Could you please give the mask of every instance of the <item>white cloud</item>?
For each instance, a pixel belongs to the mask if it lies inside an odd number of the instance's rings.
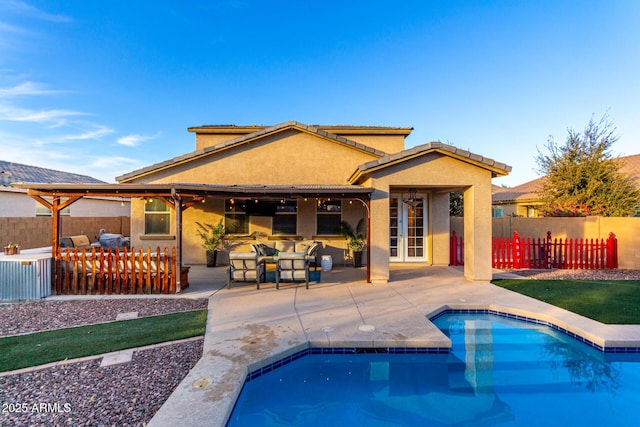
[[[17,96],[28,95],[47,95],[68,93],[68,91],[46,89],[44,85],[36,82],[27,81],[17,85],[13,87],[5,88],[0,88],[0,98],[5,98]]]
[[[59,125],[66,123],[66,119],[70,117],[83,115],[87,114],[78,111],[59,109],[43,110],[37,111],[39,110],[22,109],[8,105],[0,105],[0,121],[27,122],[46,123],[50,122]]]
[[[98,125],[96,129],[88,131],[78,134],[65,135],[55,138],[61,141],[68,141],[83,140],[98,139],[106,135],[110,134],[114,132],[114,130],[106,126]]]
[[[132,147],[138,146],[143,142],[157,138],[161,135],[161,132],[157,132],[156,134],[147,136],[138,134],[133,134],[121,137],[117,139],[117,143],[121,145]]]

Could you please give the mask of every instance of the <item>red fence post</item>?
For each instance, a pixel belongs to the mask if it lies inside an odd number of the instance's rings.
[[[453,266],[457,265],[457,246],[456,235],[456,231],[454,230],[450,238],[450,261],[449,266]]]
[[[544,245],[544,261],[543,268],[546,269],[551,269],[551,231],[548,231]]]
[[[517,231],[514,231],[512,243],[513,264],[513,268],[518,269],[522,267],[522,259],[521,243],[519,235]]]
[[[606,268],[611,269],[618,268],[617,249],[617,239],[614,234],[615,233],[610,232],[606,244]]]

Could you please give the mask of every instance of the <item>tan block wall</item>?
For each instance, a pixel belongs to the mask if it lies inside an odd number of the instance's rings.
[[[516,230],[521,237],[528,238],[545,238],[547,231],[552,231],[552,238],[589,238],[606,239],[610,232],[614,233],[618,240],[619,269],[640,269],[640,218],[634,217],[593,217],[561,218],[525,218],[515,217],[492,218],[492,237],[511,237]],[[464,229],[463,218],[451,218],[451,233],[455,230],[458,236],[462,235]]]
[[[52,232],[52,217],[14,218],[0,218],[0,244],[4,246],[11,242],[20,244],[23,249],[51,246]],[[101,218],[91,217],[61,217],[61,236],[67,236],[84,234],[88,236],[92,242],[97,240],[100,228],[104,228],[107,232],[122,234],[126,236],[130,236],[130,217],[105,217]]]

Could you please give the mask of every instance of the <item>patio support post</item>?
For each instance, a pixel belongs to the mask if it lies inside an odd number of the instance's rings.
[[[356,197],[356,200],[360,201],[366,209],[367,213],[366,230],[366,254],[366,282],[371,284],[371,253],[370,248],[371,243],[370,232],[371,226],[370,203],[370,196],[366,200],[366,201]]]
[[[366,279],[367,283],[371,283],[371,258],[370,253],[371,255],[370,248],[371,243],[370,232],[371,227],[370,208],[370,199],[367,199],[365,206],[367,211],[366,239],[367,241],[367,255],[366,259],[367,263],[366,270]]]
[[[57,248],[59,247],[60,239],[60,230],[61,226],[60,211],[60,197],[54,195],[51,207],[52,215],[52,257],[54,261],[57,254]]]
[[[171,192],[174,203],[176,219],[176,247],[177,257],[176,259],[177,271],[173,273],[176,275],[176,293],[181,293],[181,280],[182,258],[182,197],[176,191],[174,187]]]

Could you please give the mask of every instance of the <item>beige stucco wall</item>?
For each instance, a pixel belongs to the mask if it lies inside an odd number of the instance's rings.
[[[359,164],[375,159],[374,155],[304,132],[293,130],[287,130],[276,134],[268,136],[261,140],[235,147],[225,151],[164,170],[140,178],[132,182],[162,183],[181,182],[219,184],[308,185],[319,184],[331,184],[346,185],[348,178]]]
[[[390,154],[399,152],[405,149],[404,144],[405,137],[402,135],[354,135],[342,134],[345,138],[368,146]]]
[[[259,141],[247,144],[216,155],[142,177],[135,182],[161,183],[180,182],[219,184],[309,185],[326,184],[347,185],[347,179],[359,164],[372,160],[375,156],[311,134],[294,130],[287,130]],[[224,200],[208,197],[204,204],[199,203],[183,211],[183,259],[185,263],[200,264],[205,262],[205,256],[196,233],[196,221],[215,224],[224,216]],[[331,254],[337,263],[343,262],[345,241],[342,237],[316,236],[316,197],[298,201],[298,236],[302,239],[323,241],[323,254]],[[132,245],[139,246],[175,246],[175,235],[163,236],[144,236],[144,201],[134,200],[131,207],[132,223]],[[248,242],[279,238],[271,235],[271,217],[251,217],[250,231],[251,239],[229,239],[225,241],[225,250],[221,255],[221,263],[226,262],[228,250],[249,250]],[[356,225],[359,219],[365,216],[364,207],[358,201],[343,201],[343,219]],[[175,212],[171,212],[171,230],[175,230]]]
[[[343,131],[341,132],[336,131],[336,134],[352,141],[360,143],[387,153],[394,153],[404,150],[405,135],[365,134],[352,134]],[[208,147],[217,145],[224,142],[243,137],[252,132],[250,128],[236,128],[234,133],[208,133],[196,132],[195,138],[196,140],[196,151]],[[261,130],[261,128],[256,128],[255,131]]]
[[[243,137],[247,133],[223,134],[216,134],[196,133],[195,137],[196,147],[196,151],[207,147],[214,146],[218,144],[238,138]]]
[[[396,188],[415,188],[419,191],[427,191],[430,195],[430,231],[429,242],[431,263],[442,265],[448,264],[449,250],[448,232],[449,228],[449,204],[448,191],[466,187],[465,216],[468,220],[465,244],[469,244],[468,252],[465,253],[465,277],[474,280],[491,280],[491,172],[466,162],[438,153],[433,152],[374,172],[361,185],[376,187],[371,204],[372,226],[371,241],[371,278],[373,283],[383,283],[389,280],[389,193]],[[467,207],[467,197],[470,201]]]

